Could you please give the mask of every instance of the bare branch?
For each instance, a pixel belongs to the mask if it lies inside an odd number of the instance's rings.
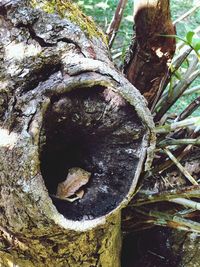
[[[143,211],[139,209],[137,209],[136,212],[143,214],[141,215],[145,215],[149,218],[145,222],[143,218],[143,223],[148,223],[156,225],[164,226],[182,230],[200,233],[200,223],[190,220],[174,214],[167,213],[155,211]]]
[[[167,133],[174,131],[177,129],[188,127],[194,127],[199,123],[200,119],[200,117],[195,117],[191,118],[185,119],[181,121],[176,121],[170,124],[166,124],[162,126],[158,126],[155,128],[155,132],[158,134]]]
[[[172,23],[175,25],[181,21],[182,20],[186,18],[194,12],[200,7],[200,3],[197,4],[181,16]]]
[[[194,185],[198,185],[198,183],[196,181],[190,174],[181,164],[168,149],[164,148],[166,149],[163,149],[163,150],[174,163],[178,168],[190,182]]]
[[[111,48],[115,38],[121,22],[124,10],[128,0],[119,0],[119,2],[116,11],[106,32],[108,36],[109,46]]]
[[[155,117],[156,122],[157,121],[161,119],[162,117],[177,100],[184,92],[188,87],[200,74],[200,69],[197,69],[198,63],[199,60],[196,56],[194,60],[193,60],[191,65],[186,72],[183,79],[180,80],[174,87],[171,94],[165,95],[162,98],[162,100],[160,100],[157,106],[160,106],[161,108],[157,113]]]
[[[183,95],[188,95],[193,93],[197,93],[200,92],[200,85],[196,85],[198,86],[195,86],[191,88],[186,90]]]
[[[200,203],[196,202],[197,201],[190,200],[183,198],[179,198],[181,197],[174,199],[170,200],[170,202],[171,202],[182,205],[186,207],[191,208],[194,210],[200,210]]]
[[[187,106],[185,110],[178,116],[177,120],[183,120],[192,114],[200,105],[200,96],[198,97],[191,103],[189,104],[191,105]]]
[[[146,190],[140,190],[137,196],[137,199],[133,202],[131,202],[131,206],[133,206],[135,207],[150,204],[158,202],[169,201],[173,199],[180,198],[200,198],[200,186],[198,185],[193,185],[191,186],[184,187],[182,188],[178,188],[161,192],[157,192]]]
[[[188,144],[196,145],[200,145],[200,139],[166,139],[164,140],[159,143],[158,142],[158,147],[163,147],[175,145],[190,145]]]

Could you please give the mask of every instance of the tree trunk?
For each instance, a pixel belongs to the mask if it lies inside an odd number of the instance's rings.
[[[157,0],[141,0],[143,1],[136,0],[134,3],[134,16],[136,35],[133,40],[126,58],[124,68],[124,72],[129,80],[146,98],[150,107],[154,106],[156,101],[162,92],[170,71],[169,66],[175,50],[175,38],[167,36],[175,34],[175,29],[171,20],[170,11],[170,0],[163,1]]]
[[[111,61],[103,33],[70,2],[56,1],[56,5],[49,1],[22,1],[14,0],[0,2],[0,30],[1,34],[0,47],[1,51],[0,88],[1,103],[0,114],[0,188],[1,192],[0,199],[0,265],[4,267],[14,264],[18,266],[96,266],[115,267],[120,266],[120,255],[121,239],[120,220],[121,209],[126,206],[134,193],[143,164],[148,168],[150,164],[155,143],[154,126],[151,115],[142,96],[115,68]],[[92,173],[89,182],[82,188],[83,196],[72,202],[55,197],[58,184],[65,180],[69,169],[77,167]],[[82,186],[73,186],[74,193]]]

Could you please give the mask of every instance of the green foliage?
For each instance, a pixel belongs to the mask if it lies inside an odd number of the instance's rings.
[[[190,46],[197,55],[200,61],[200,56],[199,52],[200,48],[200,38],[196,35],[194,31],[190,30],[186,33],[185,37],[181,37],[177,35],[165,36],[168,37],[175,37],[178,41],[182,41],[186,46]],[[190,103],[196,98],[198,97],[198,93],[193,93],[192,95],[182,96],[178,99],[178,100],[172,107],[169,111],[171,113],[179,113]],[[189,62],[187,58],[176,72],[174,72],[172,79],[171,79],[169,88],[171,88],[173,83],[174,77],[175,81],[184,79],[184,74],[188,67],[189,67]],[[194,112],[193,116],[199,116],[200,114],[200,108],[199,108]],[[198,77],[191,86],[199,84],[200,80]],[[173,65],[171,68],[172,72],[173,70]]]
[[[84,12],[86,14],[94,18],[94,19],[102,28],[105,31],[110,22],[115,11],[116,7],[118,3],[118,0],[75,0],[80,6]],[[133,1],[129,0],[125,9],[124,14],[117,38],[114,44],[113,49],[115,51],[120,49],[126,49],[129,45],[133,30]],[[177,24],[177,35],[181,37],[186,35],[188,31],[188,27],[190,27],[192,31],[198,26],[200,25],[200,8],[189,17]],[[170,2],[171,10],[173,21],[183,14],[193,7],[193,1],[185,0],[171,0]]]
[[[200,38],[196,37],[197,38],[193,38],[195,37],[195,32],[193,31],[188,31],[186,34],[185,38],[181,37],[177,35],[162,35],[169,38],[171,37],[174,38],[174,37],[179,40],[183,42],[187,45],[190,46],[197,54],[199,58],[199,54],[198,52],[200,49]]]
[[[76,1],[80,6],[84,12],[86,14],[92,17],[104,31],[105,32],[115,12],[117,4],[118,4],[118,0],[76,0]],[[131,40],[132,35],[133,31],[133,1],[128,1],[128,2],[124,11],[124,14],[122,20],[121,25],[118,32],[117,37],[113,45],[112,50],[111,49],[112,54],[117,54],[118,52],[122,52],[121,56],[117,62],[118,63],[122,62],[124,58],[124,52],[128,47]]]
[[[111,51],[112,55],[116,56],[115,62],[118,66],[123,63],[126,51],[131,41],[132,36],[133,32],[133,1],[128,1],[127,5],[124,11],[124,15],[115,41]],[[101,26],[105,32],[112,18],[119,0],[75,0],[82,9],[84,13],[90,16]],[[200,25],[200,7],[192,15],[177,23],[176,27],[177,35],[176,33],[177,43],[181,40],[184,41],[185,45],[190,45],[198,54],[200,49],[200,40],[194,33],[194,29]],[[185,0],[171,0],[170,2],[172,18],[174,20],[178,18],[186,12],[193,7],[193,1]],[[168,112],[175,113],[179,113],[190,103],[198,96],[197,93],[193,93],[193,94],[181,97],[172,107]],[[173,85],[180,80],[184,78],[184,74],[189,65],[188,59],[186,59],[180,68],[175,72],[172,80],[169,85],[170,90],[172,90]],[[200,79],[195,79],[197,80],[191,85],[194,86],[200,83]],[[200,114],[200,108],[192,115],[199,116]],[[120,57],[117,56],[119,53]]]

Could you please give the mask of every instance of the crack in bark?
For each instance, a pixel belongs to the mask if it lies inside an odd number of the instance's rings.
[[[57,40],[57,44],[59,42],[64,42],[68,44],[73,44],[77,47],[75,48],[78,49],[81,54],[86,58],[86,55],[83,53],[81,48],[78,44],[78,43],[66,37],[62,37],[64,38],[60,38]]]
[[[20,29],[22,27],[27,29],[32,39],[36,41],[42,47],[52,47],[56,46],[58,42],[64,42],[68,44],[74,44],[76,47],[81,53],[84,57],[86,57],[82,52],[81,48],[78,44],[78,43],[70,39],[71,38],[64,37],[57,39],[55,43],[50,43],[46,41],[42,38],[36,34],[35,30],[33,28],[34,24],[38,21],[38,18],[36,18],[33,24],[30,24],[26,25],[22,23],[20,23],[17,25]]]
[[[56,46],[56,43],[49,43],[47,42],[42,38],[38,36],[33,28],[33,23],[32,25],[30,24],[24,25],[26,24],[20,23],[16,26],[19,28],[26,28],[28,31],[32,39],[36,41],[41,47],[51,47]],[[34,22],[35,24],[38,19],[37,17],[35,21]]]
[[[0,15],[5,16],[7,13],[5,6],[5,5],[1,6],[0,7]]]
[[[36,72],[31,74],[35,76],[35,79],[28,81],[28,82],[21,91],[20,96],[34,89],[38,86],[40,82],[44,82],[48,80],[50,76],[56,73],[57,72],[61,71],[61,64],[60,62],[51,65],[47,63],[44,65],[43,65],[41,69],[38,68]]]

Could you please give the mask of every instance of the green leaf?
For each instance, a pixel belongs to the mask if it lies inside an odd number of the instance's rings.
[[[199,49],[200,51],[200,38],[193,38],[192,45],[194,49],[194,50],[198,52]]]
[[[187,31],[186,39],[189,44],[191,44],[192,40],[193,37],[195,33],[193,31],[189,31],[188,33]]]

